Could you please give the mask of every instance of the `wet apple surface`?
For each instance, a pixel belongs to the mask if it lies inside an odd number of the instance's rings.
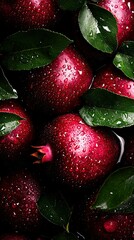
[[[0,28],[1,32],[0,41],[0,163],[0,240],[6,240],[134,240],[134,234],[134,129],[134,0],[67,0],[0,0]]]

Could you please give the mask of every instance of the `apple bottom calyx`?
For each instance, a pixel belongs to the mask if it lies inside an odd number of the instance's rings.
[[[37,164],[42,163],[48,162],[53,160],[53,156],[51,148],[52,147],[48,144],[44,145],[46,146],[33,146],[31,147],[37,150],[38,151],[36,151],[30,155],[34,157],[37,159],[37,160],[33,162],[34,164],[39,163]]]

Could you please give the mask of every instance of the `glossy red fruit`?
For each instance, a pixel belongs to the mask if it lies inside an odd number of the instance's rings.
[[[84,224],[88,237],[90,236],[91,238],[91,235],[94,240],[114,240],[128,240],[128,239],[132,240],[134,237],[134,214],[132,213],[128,213],[122,214],[124,213],[108,212],[96,211],[91,210],[91,199],[89,198],[84,206],[85,210],[84,211]]]
[[[0,3],[0,16],[1,22],[2,24],[6,24],[6,28],[12,30],[12,31],[21,30],[26,30],[34,28],[48,28],[54,25],[58,18],[59,12],[58,6],[57,5],[56,0],[9,0],[1,0]]]
[[[101,128],[94,128],[89,126],[85,124],[81,117],[75,114],[66,114],[56,118],[43,129],[41,130],[42,132],[40,139],[41,146],[37,146],[37,151],[32,155],[38,158],[43,162],[48,161],[53,161],[54,173],[59,182],[66,184],[72,187],[79,187],[79,188],[87,186],[101,179],[111,170],[116,163],[118,159],[120,152],[120,145],[118,140],[112,131]]]
[[[5,235],[1,235],[0,238],[2,240],[30,240],[30,238],[28,237],[22,236],[24,235],[14,234],[3,234]]]
[[[107,89],[107,90],[117,94],[123,96],[133,99],[134,99],[134,81],[125,76],[122,72],[112,65],[106,65],[106,66],[102,68],[102,69],[98,71],[94,79],[94,81],[92,87],[95,88],[100,88]]]
[[[8,134],[1,137],[0,138],[0,158],[4,165],[4,162],[7,163],[17,162],[18,161],[24,157],[28,156],[28,152],[30,148],[31,143],[33,138],[33,132],[34,132],[32,123],[29,117],[27,112],[25,110],[20,104],[17,100],[8,100],[4,101],[1,101],[0,104],[0,112],[4,112],[11,113],[15,114],[24,119],[20,120],[20,124],[12,131]]]
[[[42,219],[38,209],[37,206],[37,202],[39,198],[41,193],[41,189],[40,185],[34,175],[32,175],[28,169],[23,169],[19,170],[13,170],[5,176],[2,177],[0,181],[0,210],[2,218],[2,221],[12,228],[13,230],[23,232],[35,232],[39,230]]]
[[[23,101],[28,105],[29,109],[33,109],[39,111],[40,109],[42,113],[57,114],[61,114],[66,113],[73,110],[77,106],[79,106],[80,102],[80,98],[84,92],[88,89],[91,83],[92,79],[92,71],[83,58],[78,53],[73,46],[69,46],[69,47],[62,51],[58,57],[50,64],[42,68],[37,69],[30,71],[24,76],[25,80],[23,82],[23,92],[21,87],[20,91],[20,95],[24,94],[23,95]]]
[[[117,37],[119,45],[124,41],[129,40],[134,40],[134,5],[134,1],[132,0],[100,0],[98,4],[102,7],[109,11],[113,14],[117,21],[117,25],[118,29]]]

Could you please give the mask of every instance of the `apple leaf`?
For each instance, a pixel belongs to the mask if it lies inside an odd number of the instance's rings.
[[[73,234],[65,232],[62,233],[52,238],[51,240],[77,240],[77,239]]]
[[[59,33],[55,32],[45,29],[35,29],[31,30],[18,32],[14,34],[9,36],[2,42],[0,47],[0,51],[3,55],[1,64],[7,69],[12,70],[28,70],[44,66],[52,62],[60,53],[63,50],[72,42],[70,39],[63,35]]]
[[[68,205],[68,204],[62,195],[59,191],[51,191],[46,190],[44,194],[40,198],[37,204],[40,212],[43,216],[44,217],[49,221],[56,225],[63,227],[66,229],[67,225],[69,222],[71,214],[71,211]]]
[[[13,98],[18,98],[16,90],[12,88],[12,87],[8,81],[1,67],[0,68],[0,100],[12,99]]]
[[[61,9],[66,10],[70,10],[74,11],[75,10],[80,9],[86,0],[66,0],[68,1],[62,0],[58,0],[59,6]]]
[[[106,211],[115,211],[131,213],[134,212],[134,167],[124,167],[117,170],[110,175],[105,181],[99,191],[96,199],[92,206],[93,209],[98,209]]]
[[[129,98],[117,95],[104,89],[100,89],[99,88],[95,89],[91,89],[86,92],[83,96],[83,101],[84,99],[85,104],[80,110],[79,112],[81,116],[86,123],[91,126],[102,126],[114,128],[119,128],[128,127],[134,125],[134,100]]]
[[[22,119],[21,117],[15,114],[4,112],[0,112],[0,136],[3,136],[10,133],[13,130],[20,124],[20,120]]]
[[[102,51],[102,52],[111,53],[116,50],[117,46],[117,41],[116,37],[117,31],[117,26],[116,21],[113,15],[108,11],[100,7],[95,4],[90,4],[88,5],[84,4],[79,13],[78,20],[80,30],[85,40],[95,48]]]
[[[129,78],[133,80],[134,80],[134,41],[128,41],[124,42],[118,50],[118,52],[117,52],[113,61],[114,65],[118,68]]]

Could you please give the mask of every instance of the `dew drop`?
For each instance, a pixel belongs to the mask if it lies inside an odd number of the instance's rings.
[[[83,153],[87,152],[86,151],[85,147],[83,150]]]
[[[107,32],[111,32],[111,31],[108,26],[103,26],[103,30],[104,28]]]
[[[131,89],[131,85],[129,85],[128,84],[127,89]]]
[[[3,125],[2,124],[1,131],[5,130],[5,126]]]
[[[119,62],[117,65],[117,68],[121,68],[121,64]]]
[[[12,203],[12,208],[16,208],[16,203]]]
[[[67,67],[69,71],[70,69],[71,71],[71,66],[70,65]]]
[[[13,212],[13,216],[16,216],[16,214],[17,213]]]
[[[89,34],[90,36],[91,38],[93,36],[93,32],[91,30]]]
[[[117,121],[117,125],[120,125],[121,123],[121,121]]]

